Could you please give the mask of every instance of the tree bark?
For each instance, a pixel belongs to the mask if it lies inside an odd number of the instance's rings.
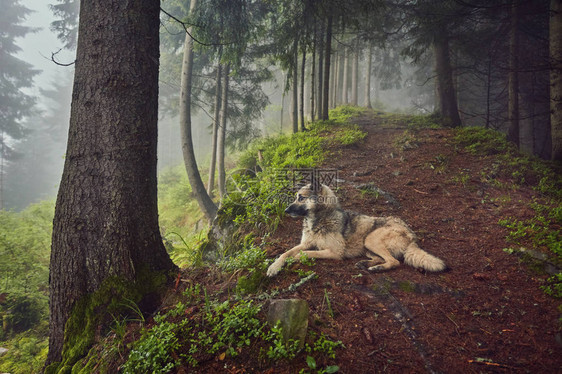
[[[324,22],[322,19],[320,26],[318,42],[319,46],[318,67],[318,79],[317,102],[317,118],[321,120],[323,117],[323,94],[324,72],[323,68],[324,62]]]
[[[328,17],[328,21],[326,31],[325,57],[324,74],[323,92],[322,107],[322,120],[329,120],[329,95],[330,77],[331,55],[332,33],[332,28],[333,16],[331,12]]]
[[[352,77],[352,81],[351,83],[352,87],[351,92],[352,90],[351,97],[351,103],[354,107],[358,105],[358,66],[359,56],[358,43],[356,39],[355,45],[355,49],[353,55]]]
[[[299,129],[298,124],[298,89],[299,85],[298,80],[298,37],[295,37],[293,48],[293,53],[292,86],[292,115],[293,133],[297,133]]]
[[[66,323],[76,303],[99,288],[109,277],[122,279],[134,284],[143,271],[166,271],[175,268],[163,245],[158,226],[156,165],[157,156],[158,81],[159,47],[159,1],[143,0],[132,2],[91,0],[81,2],[78,40],[69,134],[64,169],[58,194],[54,218],[50,267],[50,331],[49,350],[46,365],[61,361],[62,357]]]
[[[509,62],[508,85],[508,121],[509,125],[507,138],[519,148],[520,142],[519,105],[519,76],[518,72],[519,66],[518,60],[519,48],[518,23],[518,7],[517,0],[512,0],[511,7],[510,31],[509,52]]]
[[[221,199],[223,198],[226,193],[226,181],[225,158],[226,132],[227,126],[228,102],[229,82],[230,66],[231,65],[227,64],[224,73],[224,81],[222,87],[222,96],[221,100],[222,104],[221,109],[221,117],[218,134],[217,154],[218,164],[218,186]]]
[[[213,121],[212,137],[211,154],[211,158],[209,170],[209,176],[208,181],[207,192],[210,198],[214,197],[213,196],[213,191],[215,183],[216,164],[217,154],[217,140],[221,109],[221,95],[222,65],[220,62],[220,53],[219,56],[219,61],[217,65],[216,81],[215,100],[215,107]]]
[[[314,34],[312,54],[311,69],[311,76],[310,87],[311,91],[310,102],[310,114],[311,122],[315,122],[315,87],[316,59],[317,38],[316,33],[316,23],[314,26]]]
[[[439,111],[443,119],[446,126],[454,127],[461,126],[461,122],[458,110],[456,96],[453,81],[452,66],[451,68],[449,45],[446,31],[443,27],[434,37],[434,41],[433,45],[436,62],[437,86],[436,84]]]
[[[349,86],[348,82],[349,60],[349,52],[347,48],[345,48],[344,51],[343,77],[342,89],[343,103],[345,105],[349,104],[348,87]]]
[[[304,109],[305,87],[305,77],[306,55],[306,51],[303,45],[302,59],[301,70],[301,80],[300,89],[301,93],[300,102],[300,131],[305,131],[305,124]]]
[[[549,38],[550,60],[550,107],[551,113],[550,117],[551,125],[551,137],[552,141],[551,160],[562,161],[562,1],[558,0],[551,0],[550,11],[550,34]]]
[[[192,29],[190,26],[189,33],[186,33],[184,46],[182,66],[179,110],[183,157],[188,177],[195,197],[201,210],[210,223],[216,215],[217,207],[211,199],[207,192],[203,183],[198,169],[194,151],[191,127],[191,103],[192,89],[193,67],[193,41],[190,35]],[[193,12],[197,5],[197,0],[192,0],[190,6],[190,13]]]
[[[369,44],[366,62],[366,73],[365,71],[366,77],[365,81],[364,102],[364,106],[367,108],[372,109],[370,92],[371,88],[371,81],[372,59],[372,46],[373,45]]]

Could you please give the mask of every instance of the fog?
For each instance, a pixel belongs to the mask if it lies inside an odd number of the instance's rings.
[[[55,197],[62,172],[69,121],[73,66],[60,66],[52,60],[53,56],[61,64],[70,64],[74,59],[74,51],[62,50],[63,44],[48,27],[55,18],[46,2],[39,0],[22,0],[20,4],[32,10],[22,25],[37,29],[22,38],[16,39],[16,44],[22,49],[15,57],[32,65],[38,72],[34,77],[34,87],[22,89],[25,93],[36,97],[36,114],[25,119],[24,124],[30,133],[17,145],[18,157],[5,162],[4,171],[2,200],[4,209],[21,210],[31,203]],[[269,135],[291,131],[291,92],[286,92],[283,101],[283,91],[285,74],[275,67],[273,80],[262,84],[262,90],[269,98],[270,103],[263,111],[261,118],[254,120],[252,124],[255,129],[251,132],[250,137]],[[159,170],[171,165],[176,165],[182,162],[181,146],[179,136],[179,126],[177,118],[161,114],[159,125]],[[193,120],[193,129],[194,141],[200,169],[207,167],[209,157],[210,139],[209,133],[212,120],[207,109],[198,111]],[[413,107],[411,99],[404,98],[405,90],[389,87],[383,91],[375,81],[371,91],[372,101],[387,110],[406,110]],[[179,88],[171,83],[160,81],[161,85],[166,85],[166,89],[179,93]],[[359,92],[359,104],[363,104],[362,87]],[[309,113],[309,100],[305,100],[305,113]],[[414,70],[408,66],[404,67],[407,76]],[[283,126],[280,122],[283,117]]]

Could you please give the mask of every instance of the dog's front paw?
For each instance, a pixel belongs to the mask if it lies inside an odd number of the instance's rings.
[[[283,262],[278,259],[274,263],[270,265],[266,273],[268,277],[272,277],[278,274],[282,267],[283,263]]]
[[[375,266],[369,267],[367,270],[371,272],[383,272],[389,269],[381,265],[377,265]]]
[[[364,261],[360,261],[355,264],[356,267],[362,270],[364,270],[368,271],[369,269],[368,270],[369,261],[367,260],[362,260]]]

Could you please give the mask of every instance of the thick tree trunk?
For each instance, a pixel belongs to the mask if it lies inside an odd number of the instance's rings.
[[[352,79],[351,86],[352,86],[351,93],[351,103],[354,107],[358,105],[358,74],[359,56],[358,43],[357,41],[353,44],[355,44],[355,49],[353,55],[352,75]]]
[[[373,45],[369,44],[368,49],[366,61],[365,83],[364,100],[364,106],[367,108],[372,109],[370,92],[371,88],[371,81],[372,59],[372,46]]]
[[[216,162],[217,156],[217,140],[221,109],[221,94],[222,66],[220,62],[220,55],[219,57],[219,61],[217,65],[216,81],[215,100],[212,135],[211,156],[209,171],[209,176],[208,181],[207,192],[210,198],[214,197],[213,196],[213,191],[215,183]]]
[[[444,125],[452,127],[456,127],[461,125],[460,117],[458,112],[456,96],[453,81],[452,66],[451,68],[449,45],[445,29],[435,35],[433,46],[436,62],[437,86],[436,84],[439,111],[444,120]]]
[[[132,2],[91,0],[81,2],[78,41],[69,135],[63,174],[58,194],[54,220],[50,269],[50,338],[47,365],[61,361],[64,341],[73,337],[65,336],[65,325],[75,304],[87,295],[97,291],[108,278],[120,278],[134,284],[142,272],[170,270],[174,267],[163,245],[158,226],[156,167],[157,153],[158,75],[159,47],[159,1],[143,0]],[[86,320],[79,322],[86,329]]]
[[[550,25],[550,34],[549,38],[550,42],[550,87],[551,131],[552,147],[551,160],[562,161],[562,0],[551,0]]]
[[[510,26],[509,57],[508,91],[508,121],[509,125],[507,138],[519,147],[520,143],[519,104],[519,76],[518,71],[519,67],[518,60],[519,48],[518,25],[518,7],[517,0],[512,0],[512,4]]]
[[[181,135],[183,156],[186,169],[193,193],[198,203],[201,210],[210,223],[216,215],[217,207],[211,199],[207,192],[203,183],[198,169],[194,151],[191,127],[191,101],[192,89],[193,67],[193,41],[191,37],[191,27],[188,34],[186,33],[184,46],[182,66],[179,111]],[[190,6],[190,14],[197,6],[197,0],[192,0]]]
[[[223,198],[226,193],[226,181],[225,158],[226,132],[227,126],[228,102],[229,82],[230,66],[231,65],[227,64],[224,73],[224,81],[222,85],[221,110],[221,116],[218,134],[217,150],[218,168],[218,186],[221,199]]]
[[[325,58],[324,73],[325,71],[324,77],[323,90],[324,90],[322,102],[322,120],[329,120],[329,97],[330,77],[331,55],[332,33],[332,29],[333,15],[330,13],[328,17],[328,22],[326,30]]]

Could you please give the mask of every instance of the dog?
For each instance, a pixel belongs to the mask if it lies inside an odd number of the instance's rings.
[[[270,265],[267,271],[267,276],[272,277],[279,273],[288,257],[297,257],[303,254],[311,258],[342,260],[342,259],[366,256],[370,259],[357,262],[356,267],[373,272],[381,272],[395,268],[400,265],[399,259],[405,263],[418,269],[434,272],[446,270],[446,265],[442,260],[428,253],[419,247],[415,233],[399,217],[373,217],[343,210],[340,206],[337,198],[333,191],[326,185],[317,185],[316,191],[310,183],[299,190],[293,203],[289,205],[285,212],[294,218],[304,217],[302,236],[300,244],[285,252]]]

